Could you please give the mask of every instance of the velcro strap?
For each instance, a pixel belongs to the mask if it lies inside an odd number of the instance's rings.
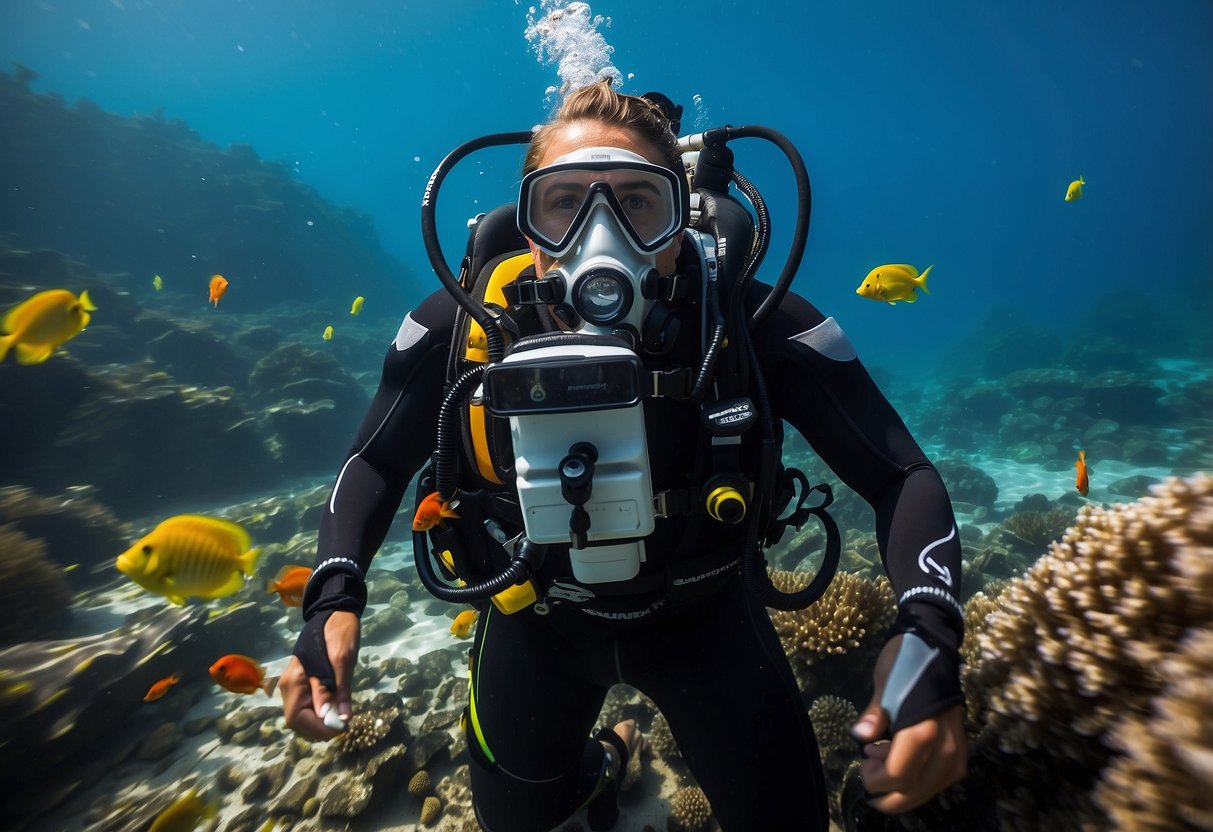
[[[689,398],[693,380],[693,372],[691,368],[680,368],[671,370],[650,372],[651,382],[648,394],[652,397],[665,397],[678,400]]]
[[[502,293],[511,306],[557,303],[563,301],[564,281],[557,276],[555,277],[517,280],[502,287]]]
[[[699,505],[698,497],[701,490],[693,488],[681,488],[663,491],[654,495],[654,512],[656,517],[661,518],[691,514]]]
[[[642,294],[646,299],[670,302],[686,298],[689,292],[690,281],[678,273],[667,275],[661,275],[651,274],[644,279],[641,285]]]

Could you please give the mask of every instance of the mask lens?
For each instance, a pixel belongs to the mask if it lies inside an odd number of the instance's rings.
[[[621,163],[614,167],[599,169],[570,165],[557,165],[550,171],[542,169],[526,176],[520,200],[526,205],[519,222],[525,234],[550,252],[566,249],[587,217],[595,195],[601,193],[623,228],[642,250],[653,250],[674,235],[682,226],[679,194],[673,173],[652,165]]]

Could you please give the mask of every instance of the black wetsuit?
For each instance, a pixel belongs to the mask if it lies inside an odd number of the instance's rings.
[[[827,798],[814,735],[783,650],[762,604],[743,589],[736,564],[740,549],[736,534],[700,514],[659,520],[637,580],[613,585],[579,585],[572,578],[566,548],[552,547],[538,578],[551,610],[543,616],[529,607],[507,616],[488,603],[479,619],[472,654],[474,723],[468,737],[477,818],[491,832],[547,829],[561,823],[593,794],[603,768],[603,747],[588,737],[610,686],[622,681],[650,696],[666,718],[680,749],[725,830],[827,829]],[[942,481],[857,358],[839,326],[791,292],[753,336],[776,416],[794,426],[839,477],[874,507],[879,545],[899,604],[898,631],[913,630],[938,651],[904,698],[895,727],[911,724],[962,701],[958,680],[960,547],[952,510]],[[382,381],[321,520],[317,567],[303,603],[305,620],[334,608],[361,612],[365,604],[364,573],[384,539],[411,478],[430,457],[455,315],[454,300],[438,291],[408,315],[385,359]],[[695,468],[698,408],[688,402],[648,398],[645,411],[655,492]]]

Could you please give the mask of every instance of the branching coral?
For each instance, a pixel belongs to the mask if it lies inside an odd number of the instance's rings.
[[[1129,717],[1112,733],[1111,744],[1125,755],[1105,770],[1094,798],[1118,830],[1152,832],[1187,829],[1213,829],[1213,724],[1207,711],[1213,698],[1213,630],[1204,630],[1187,639],[1179,653],[1165,662],[1160,671],[1168,686],[1154,701],[1150,714]]]
[[[998,825],[1008,828],[1053,828],[1081,817],[1097,825],[1102,821],[1087,791],[1112,754],[1107,743],[1109,732],[1126,716],[1147,714],[1149,700],[1160,692],[1163,681],[1159,669],[1187,635],[1209,630],[1213,617],[1213,476],[1204,473],[1189,480],[1171,479],[1153,488],[1151,497],[1105,509],[1085,506],[1073,527],[1021,578],[1013,580],[997,600],[999,610],[985,615],[964,679],[969,698],[974,751],[983,761],[973,767],[990,773],[983,785],[998,804]],[[1044,784],[1065,783],[1066,789],[1041,789]]]
[[[896,613],[894,596],[887,579],[883,577],[874,580],[847,573],[839,573],[823,596],[804,610],[783,611],[771,609],[770,616],[791,663],[798,674],[822,659],[853,649],[883,633],[892,622]],[[810,576],[797,572],[772,572],[771,580],[780,591],[787,592],[804,587]]]
[[[698,787],[683,787],[676,791],[670,801],[671,813],[667,822],[668,828],[674,832],[700,832],[706,828],[711,816],[711,809],[705,793]]]
[[[1033,554],[1040,552],[1051,542],[1059,539],[1074,520],[1074,513],[1064,508],[1055,508],[1045,512],[1028,510],[1014,513],[1003,521],[1002,528],[1012,539]]]
[[[384,740],[390,734],[400,715],[400,710],[393,708],[367,710],[354,714],[345,730],[336,740],[336,748],[342,754],[348,754],[372,748]]]
[[[838,696],[826,695],[816,699],[810,708],[809,714],[816,737],[820,755],[824,759],[835,751],[853,749],[855,744],[851,734],[851,728],[858,716],[857,708],[849,701]]]

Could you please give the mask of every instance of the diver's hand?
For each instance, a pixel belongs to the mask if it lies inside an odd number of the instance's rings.
[[[318,614],[305,625],[292,656],[278,683],[284,701],[284,719],[287,727],[306,739],[314,741],[328,740],[339,734],[352,715],[352,676],[359,648],[360,624],[358,616],[351,612],[333,611]],[[341,722],[334,722],[334,713],[341,718]]]
[[[865,759],[858,771],[866,790],[875,796],[870,802],[871,807],[888,814],[901,813],[921,806],[945,788],[962,779],[967,774],[967,753],[963,705],[956,705],[917,723],[905,727],[893,734],[891,741],[879,741],[887,734],[890,724],[889,715],[880,705],[888,677],[899,650],[902,636],[898,635],[888,642],[879,655],[874,673],[875,687],[872,699],[852,729],[853,736],[864,743],[863,752]]]

